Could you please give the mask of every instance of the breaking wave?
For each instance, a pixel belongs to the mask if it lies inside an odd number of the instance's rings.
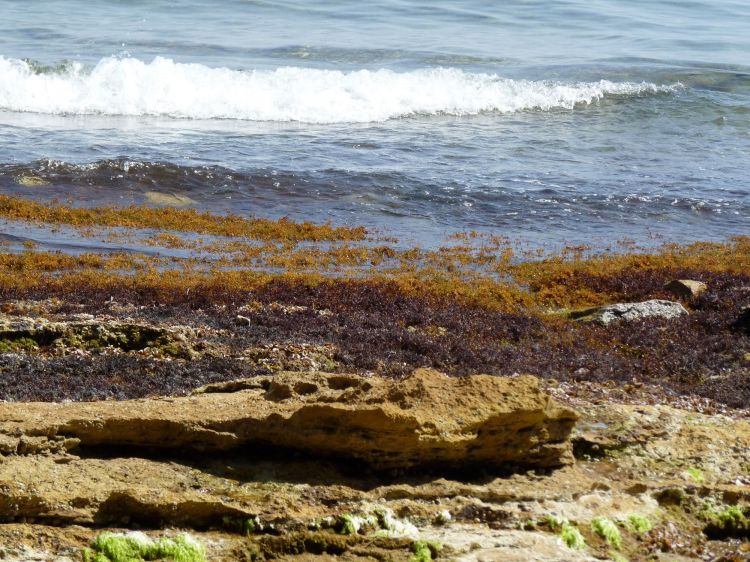
[[[315,123],[373,122],[418,115],[471,115],[488,112],[508,113],[527,110],[570,109],[580,105],[595,103],[605,98],[668,94],[680,88],[680,84],[665,85],[608,81],[568,83],[506,79],[494,74],[468,72],[451,68],[424,69],[406,72],[360,70],[347,72],[286,66],[275,70],[236,70],[176,62],[159,56],[149,63],[133,58],[104,58],[91,68],[75,62],[45,68],[29,61],[0,57],[0,110],[64,115],[155,116],[192,119],[227,119],[261,121],[291,121]]]

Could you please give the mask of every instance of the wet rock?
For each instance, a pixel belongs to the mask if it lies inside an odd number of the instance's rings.
[[[660,318],[673,319],[689,313],[680,303],[664,300],[650,300],[636,303],[619,303],[572,312],[570,318],[585,322],[591,322],[607,326],[612,322],[625,321],[637,321],[648,318]]]
[[[481,375],[463,378],[449,377],[431,370],[418,370],[404,380],[318,373],[282,373],[272,377],[256,379],[259,385],[232,393],[210,392],[182,398],[93,403],[34,404],[0,404],[0,434],[15,440],[30,434],[58,440],[73,447],[138,447],[169,450],[228,451],[264,444],[320,456],[359,460],[377,469],[444,466],[458,468],[557,467],[573,461],[569,436],[577,416],[572,410],[558,406],[541,388],[537,379],[529,376],[506,378]]]
[[[707,285],[703,282],[692,280],[673,280],[665,285],[663,288],[679,298],[688,299],[692,299],[698,297],[707,290]]]

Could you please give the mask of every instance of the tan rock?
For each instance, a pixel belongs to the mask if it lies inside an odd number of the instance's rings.
[[[750,424],[745,420],[660,406],[590,402],[577,398],[572,402],[582,413],[574,440],[600,446],[600,455],[545,474],[531,472],[476,478],[457,472],[443,478],[352,470],[350,463],[336,463],[309,456],[264,455],[259,448],[247,446],[235,454],[196,454],[194,450],[151,451],[113,448],[81,450],[81,457],[39,448],[13,452],[0,460],[0,547],[8,560],[81,560],[78,550],[104,529],[142,528],[153,538],[176,533],[167,527],[184,527],[206,546],[209,561],[218,562],[244,560],[250,546],[271,560],[315,561],[333,559],[313,550],[321,544],[335,545],[336,560],[355,562],[376,559],[408,562],[414,537],[444,544],[439,559],[474,560],[601,560],[611,549],[588,530],[595,516],[622,522],[635,513],[654,523],[653,537],[668,532],[671,540],[708,553],[712,560],[739,547],[739,542],[704,541],[700,514],[707,503],[748,506],[750,491],[746,462],[750,453]],[[388,538],[384,529],[364,528],[359,535],[341,536],[324,524],[342,514],[371,515],[377,510],[388,509],[409,532]],[[569,549],[543,521],[550,516],[568,519],[586,537],[587,547],[581,550]],[[257,390],[273,391],[264,378],[210,387],[203,396],[227,397]],[[650,539],[642,540],[622,525],[623,555],[634,561],[651,557]],[[273,530],[247,537],[227,531],[224,520],[237,521],[249,517]],[[23,405],[17,403],[15,423],[6,409],[3,426],[7,440],[18,439],[11,429],[24,427]],[[326,380],[340,392],[352,391],[348,376],[312,374],[313,384]],[[678,519],[672,506],[661,505],[665,490],[681,495],[686,503]],[[338,404],[330,388],[301,395],[308,400]],[[293,387],[304,378],[285,375],[272,380],[306,392],[311,388]],[[367,394],[374,400],[398,384],[385,381]],[[683,477],[687,469],[699,469],[706,479],[701,484]],[[448,524],[431,524],[443,510],[452,514]],[[170,409],[174,401],[154,400],[155,407]],[[26,435],[28,445],[47,434]],[[356,392],[355,403],[366,404],[368,400]],[[289,391],[276,387],[276,400]],[[300,400],[292,395],[278,403]],[[669,559],[685,559],[671,553]]]
[[[493,562],[497,561],[510,562],[594,562],[598,559],[585,552],[578,551],[564,547],[558,537],[552,534],[503,529],[498,530],[472,525],[455,525],[447,528],[431,529],[424,533],[426,539],[439,543],[451,545],[462,562]]]
[[[707,286],[705,283],[698,281],[681,279],[683,280],[674,280],[668,283],[663,288],[679,298],[689,299],[698,297],[707,290]]]
[[[292,449],[316,455],[360,460],[377,469],[407,468],[416,466],[489,467],[557,467],[573,461],[569,436],[577,414],[554,403],[540,388],[537,378],[526,376],[511,378],[484,376],[452,378],[431,370],[418,370],[404,380],[318,373],[283,373],[232,385],[236,392],[216,392],[216,386],[190,397],[91,403],[0,403],[0,432],[5,450],[14,449],[7,439],[21,440],[31,435],[55,443],[51,450],[121,446],[166,450],[228,451],[263,445]],[[46,445],[35,441],[33,449],[42,451]]]

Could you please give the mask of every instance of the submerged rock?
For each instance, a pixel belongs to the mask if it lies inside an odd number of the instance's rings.
[[[707,290],[707,285],[703,282],[692,280],[673,280],[665,285],[663,288],[679,298],[689,299],[698,297]]]
[[[144,194],[148,202],[155,205],[177,207],[184,207],[194,205],[196,201],[185,195],[153,191],[149,191]]]
[[[572,410],[557,405],[540,387],[537,379],[530,376],[506,378],[481,375],[462,378],[449,377],[432,370],[418,370],[403,380],[318,373],[286,373],[234,383],[224,388],[215,386],[191,397],[113,402],[46,404],[0,404],[0,432],[5,450],[37,448],[75,449],[80,447],[123,446],[170,450],[226,451],[266,445],[314,455],[360,460],[376,469],[396,469],[427,466],[472,469],[521,467],[546,468],[569,464],[573,458],[569,436],[577,416]],[[30,443],[26,436],[44,436],[41,441]]]
[[[16,177],[16,183],[21,186],[26,187],[37,187],[50,185],[49,181],[42,177],[31,174],[27,174]]]
[[[606,326],[613,322],[622,321],[636,321],[648,318],[660,318],[673,319],[689,313],[680,303],[664,300],[650,300],[636,303],[621,303],[591,308],[570,313],[570,318],[585,322],[591,322],[601,324]]]

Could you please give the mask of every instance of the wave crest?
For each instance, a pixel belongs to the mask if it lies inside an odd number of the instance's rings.
[[[662,94],[674,92],[680,85],[605,81],[572,83],[504,79],[494,74],[471,73],[451,68],[424,69],[406,72],[358,70],[349,72],[293,67],[265,70],[244,71],[180,63],[159,56],[149,63],[133,58],[104,58],[91,69],[77,63],[49,67],[41,67],[25,61],[0,57],[0,110],[68,115],[151,116],[196,119],[229,119],[259,121],[294,121],[310,123],[371,122],[418,115],[472,115],[487,112],[509,113],[526,110],[570,109],[578,105],[594,103],[608,97]]]

